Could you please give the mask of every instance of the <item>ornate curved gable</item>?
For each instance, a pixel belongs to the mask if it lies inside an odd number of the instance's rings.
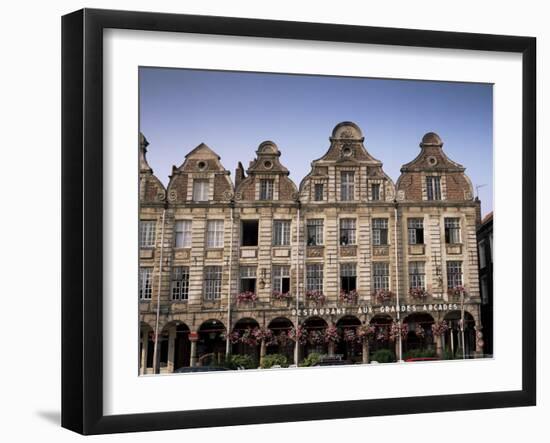
[[[342,122],[335,127],[330,138],[330,145],[326,153],[320,158],[312,162],[311,172],[303,179],[300,185],[300,196],[302,201],[311,202],[322,202],[349,201],[353,202],[380,201],[393,201],[395,192],[393,183],[390,177],[383,171],[382,162],[373,157],[366,149],[364,145],[364,137],[359,127],[354,122]]]
[[[401,173],[396,186],[399,200],[419,201],[428,200],[440,200],[461,201],[473,199],[473,186],[462,165],[450,159],[443,150],[443,142],[437,133],[429,132],[424,135],[419,145],[421,150],[418,156],[412,161],[402,166]]]
[[[168,200],[174,203],[213,202],[219,201],[226,202],[232,199],[233,195],[233,185],[229,177],[230,172],[226,170],[220,160],[220,156],[208,146],[202,143],[185,156],[185,160],[179,167],[173,166],[173,168],[168,187]],[[199,201],[197,195],[194,191],[199,182],[205,183],[205,192]]]
[[[275,143],[271,141],[265,141],[261,143],[256,151],[256,158],[251,161],[245,175],[244,169],[240,162],[236,172],[236,200],[251,201],[259,200],[270,201],[294,201],[297,197],[297,189],[295,184],[289,177],[289,171],[280,161],[281,153]]]
[[[166,192],[165,188],[158,178],[153,174],[153,170],[148,163],[146,157],[147,147],[149,143],[143,134],[139,133],[139,157],[140,179],[139,188],[140,202],[141,204],[162,203],[166,200]]]

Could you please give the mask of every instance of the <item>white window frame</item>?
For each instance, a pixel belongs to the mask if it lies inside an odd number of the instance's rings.
[[[207,220],[206,248],[222,248],[224,241],[224,220]]]
[[[222,273],[222,266],[216,265],[212,266],[204,266],[204,299],[208,301],[217,300],[221,299]]]
[[[306,265],[306,291],[318,291],[323,293],[323,277],[324,271],[322,263],[310,263]]]
[[[156,239],[156,220],[141,220],[139,225],[140,231],[140,248],[154,248]]]
[[[340,219],[339,240],[340,245],[356,245],[356,218],[342,218]],[[347,235],[348,241],[344,244],[342,241],[342,237],[344,233]]]
[[[282,265],[273,265],[272,272],[272,287],[273,291],[282,292],[282,287],[283,287],[282,283],[284,278],[289,278],[289,292],[290,290],[290,266]]]
[[[389,262],[373,262],[373,287],[375,291],[380,290],[389,290]]]
[[[452,289],[458,286],[463,286],[463,262],[458,260],[451,260],[447,262],[446,266],[447,276],[447,288]]]
[[[423,243],[418,243],[417,233],[417,229],[422,229],[424,232],[424,227],[423,218],[407,218],[408,232],[408,241],[409,245],[424,244],[425,238],[423,239]]]
[[[307,219],[306,224],[306,242],[308,246],[318,246],[323,245],[324,240],[323,236],[324,226],[324,219]],[[314,233],[312,238],[316,241],[312,244],[309,244],[310,232]]]
[[[421,261],[410,261],[409,264],[409,289],[425,289],[425,262]]]
[[[175,248],[191,248],[192,232],[192,220],[176,220],[175,227]]]
[[[389,244],[388,218],[372,218],[372,227],[373,245],[378,246],[385,246]],[[386,242],[382,243],[382,232],[385,231],[385,241]]]
[[[273,220],[273,246],[290,246],[290,234],[291,220]]]
[[[355,198],[354,192],[355,192],[355,171],[340,171],[340,201],[353,201]]]
[[[153,273],[153,267],[139,267],[139,300],[152,300]]]
[[[448,238],[449,240],[448,244],[461,244],[461,225],[459,217],[445,217],[444,220],[445,240],[447,244],[447,237],[446,232],[449,228],[449,234]]]
[[[426,176],[426,196],[427,200],[434,201],[438,201],[442,200],[441,183],[441,176]]]
[[[171,301],[187,301],[189,296],[189,281],[190,275],[188,266],[177,266],[172,269],[171,288]]]
[[[264,201],[265,200],[273,200],[274,192],[274,184],[275,180],[273,179],[260,179],[260,188],[259,199]]]
[[[193,179],[193,191],[192,198],[194,202],[201,202],[209,200],[209,179]]]

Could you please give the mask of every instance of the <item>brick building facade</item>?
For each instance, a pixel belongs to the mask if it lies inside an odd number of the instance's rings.
[[[383,164],[366,151],[361,130],[352,122],[343,122],[334,127],[327,152],[311,164],[311,171],[297,187],[292,181],[276,144],[270,141],[261,143],[247,170],[239,162],[233,182],[217,154],[203,143],[187,154],[182,165],[173,169],[167,189],[154,175],[146,160],[147,139],[140,135],[140,262],[139,277],[141,357],[139,373],[171,372],[180,367],[218,363],[231,353],[247,353],[259,361],[268,353],[281,353],[296,363],[312,352],[336,356],[351,362],[367,362],[374,351],[381,348],[391,349],[399,357],[416,348],[432,347],[441,358],[461,354],[471,357],[480,354],[481,327],[476,230],[480,216],[480,206],[464,167],[446,157],[438,134],[428,133],[421,139],[419,156],[403,166],[396,184],[383,170]]]

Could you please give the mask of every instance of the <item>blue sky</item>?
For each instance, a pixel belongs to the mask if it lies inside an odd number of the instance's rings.
[[[483,216],[493,209],[493,108],[492,85],[486,84],[275,74],[156,68],[142,68],[140,72],[140,129],[149,141],[148,160],[158,178],[166,185],[173,165],[179,166],[188,152],[203,142],[219,154],[222,162],[233,178],[237,162],[241,160],[246,169],[259,144],[266,140],[273,140],[282,152],[281,161],[290,171],[290,177],[298,184],[310,170],[311,161],[322,156],[329,146],[329,137],[335,125],[343,121],[353,121],[363,130],[367,150],[384,164],[384,169],[395,182],[399,176],[401,166],[417,156],[422,135],[431,131],[438,133],[444,142],[444,150],[451,159],[463,164],[474,186],[485,185],[479,189]]]

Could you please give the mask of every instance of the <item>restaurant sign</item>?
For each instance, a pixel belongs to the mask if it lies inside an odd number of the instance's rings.
[[[435,304],[405,305],[377,306],[367,305],[356,307],[322,307],[308,308],[292,309],[292,315],[300,317],[315,316],[348,315],[373,314],[387,314],[399,312],[402,313],[429,312],[447,311],[458,310],[459,306],[455,303],[437,303]]]

